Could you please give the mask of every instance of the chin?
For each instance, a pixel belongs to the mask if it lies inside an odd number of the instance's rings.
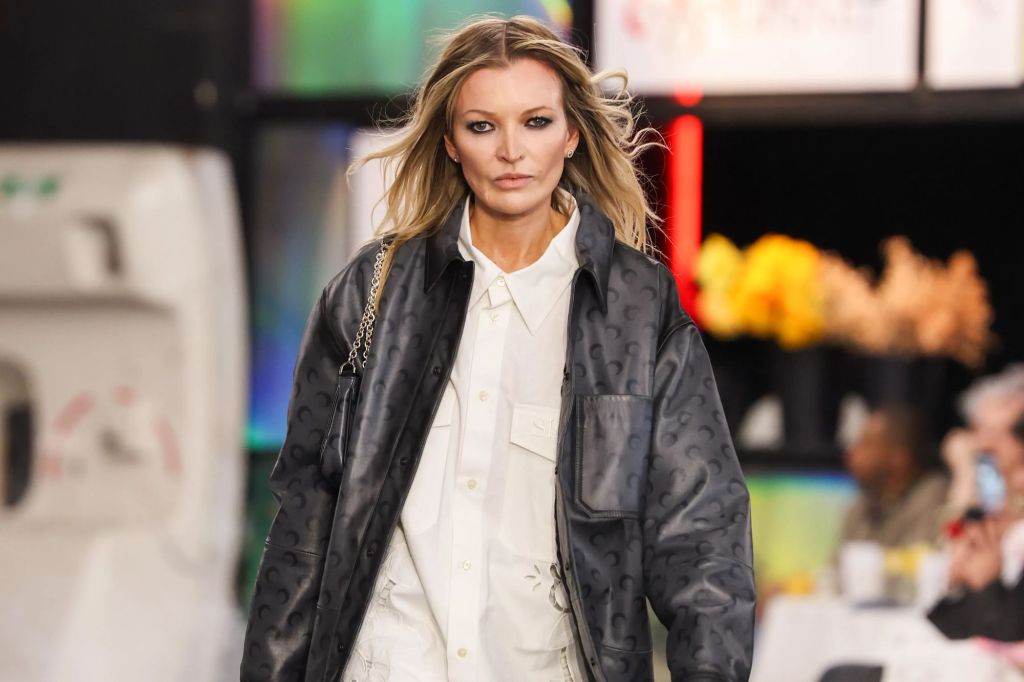
[[[498,190],[490,192],[481,203],[490,211],[509,216],[516,216],[535,210],[540,206],[550,206],[550,198],[554,189],[548,192],[532,189],[528,191],[518,190]]]

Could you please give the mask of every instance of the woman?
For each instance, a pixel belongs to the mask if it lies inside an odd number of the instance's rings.
[[[399,140],[374,156],[397,163],[388,197],[387,254],[375,328],[341,475],[330,479],[320,468],[319,451],[331,418],[335,375],[354,342],[382,241],[369,244],[327,285],[311,316],[297,363],[288,434],[270,483],[282,505],[269,534],[254,593],[242,667],[242,680],[651,680],[651,641],[645,596],[669,631],[667,650],[673,680],[746,680],[750,665],[754,595],[751,565],[748,494],[732,447],[705,349],[666,268],[645,254],[646,220],[652,217],[632,161],[642,148],[625,93],[606,98],[577,52],[535,19],[473,21],[450,39],[421,87]]]
[[[1024,642],[1024,485],[1024,421],[1018,396],[996,394],[998,402],[989,401],[987,414],[980,419],[981,427],[973,434],[968,434],[966,446],[972,454],[981,451],[998,452],[1001,477],[1005,481],[1006,499],[1002,510],[987,513],[979,507],[973,507],[958,521],[951,525],[949,593],[931,608],[927,616],[942,633],[951,639],[983,637],[1004,642]],[[1024,646],[1018,646],[1017,654],[1024,650]],[[999,383],[990,383],[998,389]]]

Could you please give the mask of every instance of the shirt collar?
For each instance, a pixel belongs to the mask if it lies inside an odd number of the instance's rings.
[[[469,303],[470,308],[502,277],[512,299],[532,334],[536,334],[544,320],[556,304],[562,291],[568,286],[579,264],[575,252],[574,245],[580,220],[579,207],[575,206],[568,222],[551,240],[540,258],[525,267],[507,274],[485,254],[473,244],[469,218],[469,196],[463,203],[458,242],[459,251],[463,257],[475,263],[475,273]]]
[[[580,214],[578,228],[575,232],[575,254],[581,269],[592,279],[599,305],[603,313],[607,311],[607,288],[615,242],[615,232],[611,222],[587,193],[579,189],[569,191],[576,201],[577,208]],[[455,204],[445,221],[426,237],[424,277],[424,291],[430,291],[453,262],[465,262],[458,247],[458,236],[465,205],[461,200]]]

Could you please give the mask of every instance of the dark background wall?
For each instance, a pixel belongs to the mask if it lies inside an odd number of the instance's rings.
[[[0,91],[0,139],[154,140],[210,144],[233,150],[239,144],[234,119],[247,72],[248,8],[247,0],[107,0],[83,3],[76,0],[0,0],[0,64],[4,65]]]

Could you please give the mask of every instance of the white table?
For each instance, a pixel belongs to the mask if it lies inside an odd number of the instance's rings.
[[[921,611],[908,608],[853,608],[836,598],[820,597],[796,597],[783,595],[775,598],[768,606],[758,631],[751,682],[817,682],[827,669],[838,664],[882,665],[884,669],[883,682],[1024,682],[1024,676],[1007,663],[981,650],[971,641],[950,641],[934,628]]]

